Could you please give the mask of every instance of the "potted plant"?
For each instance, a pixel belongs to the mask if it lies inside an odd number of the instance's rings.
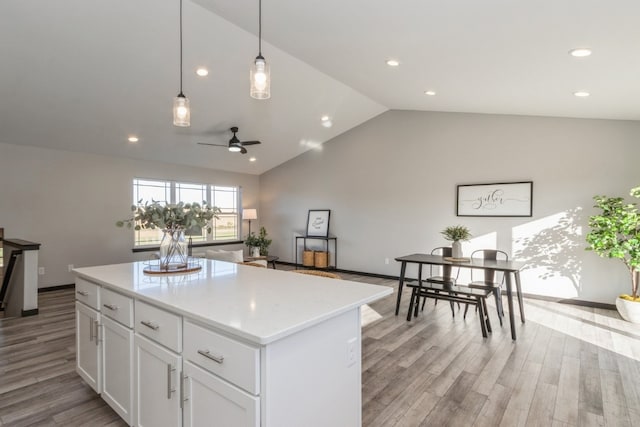
[[[586,250],[592,250],[601,257],[614,258],[620,259],[626,266],[631,277],[631,295],[621,294],[616,300],[616,306],[620,314],[625,320],[635,323],[640,323],[640,300],[638,293],[640,258],[640,213],[635,203],[626,203],[622,197],[595,196],[595,207],[600,209],[600,213],[589,218],[590,231],[585,238],[590,246]],[[630,196],[640,198],[640,186],[630,190]]]
[[[472,236],[468,228],[461,225],[451,226],[445,228],[441,233],[447,241],[452,241],[452,258],[463,258],[462,247],[460,241],[468,241]]]
[[[167,271],[186,267],[188,258],[186,243],[184,237],[185,230],[198,227],[210,233],[212,229],[209,221],[213,218],[217,219],[221,209],[214,206],[209,206],[204,200],[201,206],[199,203],[187,203],[167,204],[154,201],[142,205],[140,200],[138,205],[132,205],[133,217],[117,221],[115,226],[132,228],[136,230],[147,229],[161,229],[164,233],[160,246],[160,268]]]
[[[267,233],[265,227],[261,227],[259,234],[257,237],[254,232],[247,236],[245,240],[245,245],[249,247],[251,251],[251,255],[254,257],[261,256],[268,256],[268,248],[272,241],[272,240],[267,238]]]

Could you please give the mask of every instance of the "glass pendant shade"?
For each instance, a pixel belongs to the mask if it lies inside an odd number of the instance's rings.
[[[173,123],[175,126],[186,127],[190,127],[190,112],[189,101],[181,92],[174,100],[173,107]]]
[[[270,70],[268,65],[263,57],[259,55],[255,60],[250,69],[250,80],[251,84],[250,97],[257,99],[266,99],[270,98]]]

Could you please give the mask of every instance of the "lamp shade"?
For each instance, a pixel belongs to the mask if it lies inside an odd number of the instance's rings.
[[[257,210],[255,209],[243,209],[243,213],[242,216],[243,220],[256,220],[257,218]]]

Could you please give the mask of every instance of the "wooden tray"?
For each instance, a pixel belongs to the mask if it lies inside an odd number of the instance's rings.
[[[198,271],[202,269],[202,266],[198,264],[188,264],[185,266],[173,268],[169,267],[168,269],[164,269],[160,267],[157,263],[156,265],[150,265],[146,266],[143,270],[144,273],[157,275],[162,274],[172,274],[189,273]]]

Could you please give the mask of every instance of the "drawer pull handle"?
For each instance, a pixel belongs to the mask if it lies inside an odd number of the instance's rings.
[[[77,293],[78,294],[82,296],[86,296],[85,297],[89,295],[90,294],[86,291],[84,291],[78,290]]]
[[[198,350],[197,353],[217,363],[222,364],[225,358],[221,355],[215,355],[211,354],[209,350]]]
[[[141,321],[140,323],[145,326],[155,331],[156,331],[159,329],[159,325],[153,323],[149,321]]]
[[[115,305],[109,304],[103,304],[103,306],[113,311],[119,310],[118,309],[119,307]]]

